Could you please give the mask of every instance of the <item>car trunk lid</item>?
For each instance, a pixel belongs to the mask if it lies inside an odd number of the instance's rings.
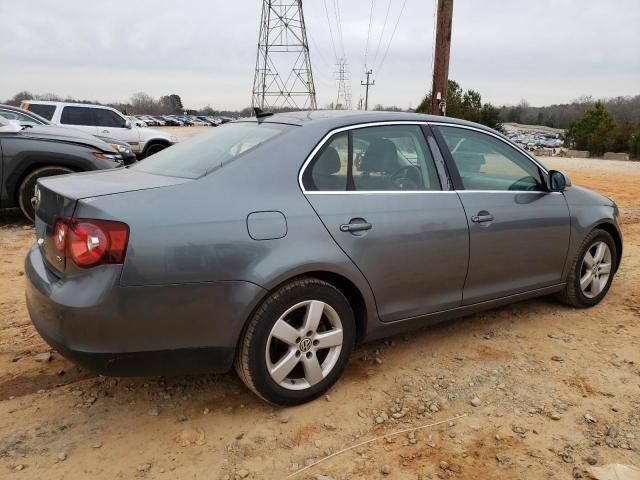
[[[188,179],[156,175],[121,168],[116,169],[97,171],[43,178],[39,180],[35,195],[36,207],[36,232],[38,245],[50,266],[59,272],[65,272],[67,263],[64,253],[55,248],[54,235],[57,220],[64,218],[72,218],[79,200],[140,190],[170,186],[192,181]]]

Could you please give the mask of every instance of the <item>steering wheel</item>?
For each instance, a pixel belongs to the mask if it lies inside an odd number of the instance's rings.
[[[539,186],[538,181],[532,176],[526,176],[519,179],[509,186],[508,190],[513,191],[519,190],[530,191],[537,191]]]
[[[396,170],[391,176],[390,184],[400,190],[421,190],[422,176],[420,171],[416,166],[410,165],[405,165]]]

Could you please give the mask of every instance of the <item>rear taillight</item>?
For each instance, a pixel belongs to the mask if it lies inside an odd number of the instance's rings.
[[[102,264],[120,264],[124,262],[129,233],[129,227],[125,223],[113,221],[88,219],[61,219],[56,222],[53,240],[55,248],[69,258],[79,267],[86,268]]]

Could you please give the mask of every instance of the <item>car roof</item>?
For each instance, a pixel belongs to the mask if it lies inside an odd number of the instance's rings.
[[[36,105],[72,106],[85,107],[108,109],[111,110],[116,110],[111,107],[103,105],[84,103],[80,103],[57,101],[52,101],[30,100],[25,100],[21,103],[25,104]]]
[[[270,123],[282,123],[301,126],[309,125],[320,126],[325,126],[331,129],[357,124],[383,122],[404,121],[442,123],[474,127],[496,133],[495,131],[483,125],[461,119],[408,112],[368,111],[325,110],[284,112],[259,119],[254,117],[241,119],[240,121],[252,121]]]

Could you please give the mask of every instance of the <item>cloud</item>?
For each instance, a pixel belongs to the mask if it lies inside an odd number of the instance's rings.
[[[0,98],[8,98],[22,89],[110,101],[125,101],[133,92],[144,91],[155,96],[179,92],[187,106],[198,108],[207,104],[219,108],[242,108],[250,103],[261,9],[260,0],[229,2],[195,0],[184,2],[151,0],[96,2],[76,0],[57,2],[0,0],[0,72]],[[450,75],[465,87],[480,91],[485,99],[497,104],[514,103],[525,97],[534,105],[568,101],[581,95],[608,96],[637,94],[640,77],[640,34],[640,3],[636,0],[589,2],[576,0],[500,1],[455,0]],[[370,90],[370,105],[381,103],[385,105],[415,106],[430,88],[434,1],[408,0],[386,58],[381,65],[402,1],[393,0],[383,37],[383,24],[388,4],[386,0],[376,1],[368,47],[370,0],[338,0],[344,44],[340,43],[333,1],[327,0],[328,19],[324,0],[304,2],[314,76],[320,107],[336,99],[335,50],[348,60],[354,104],[363,92],[360,82],[364,66],[365,50],[377,84]]]

